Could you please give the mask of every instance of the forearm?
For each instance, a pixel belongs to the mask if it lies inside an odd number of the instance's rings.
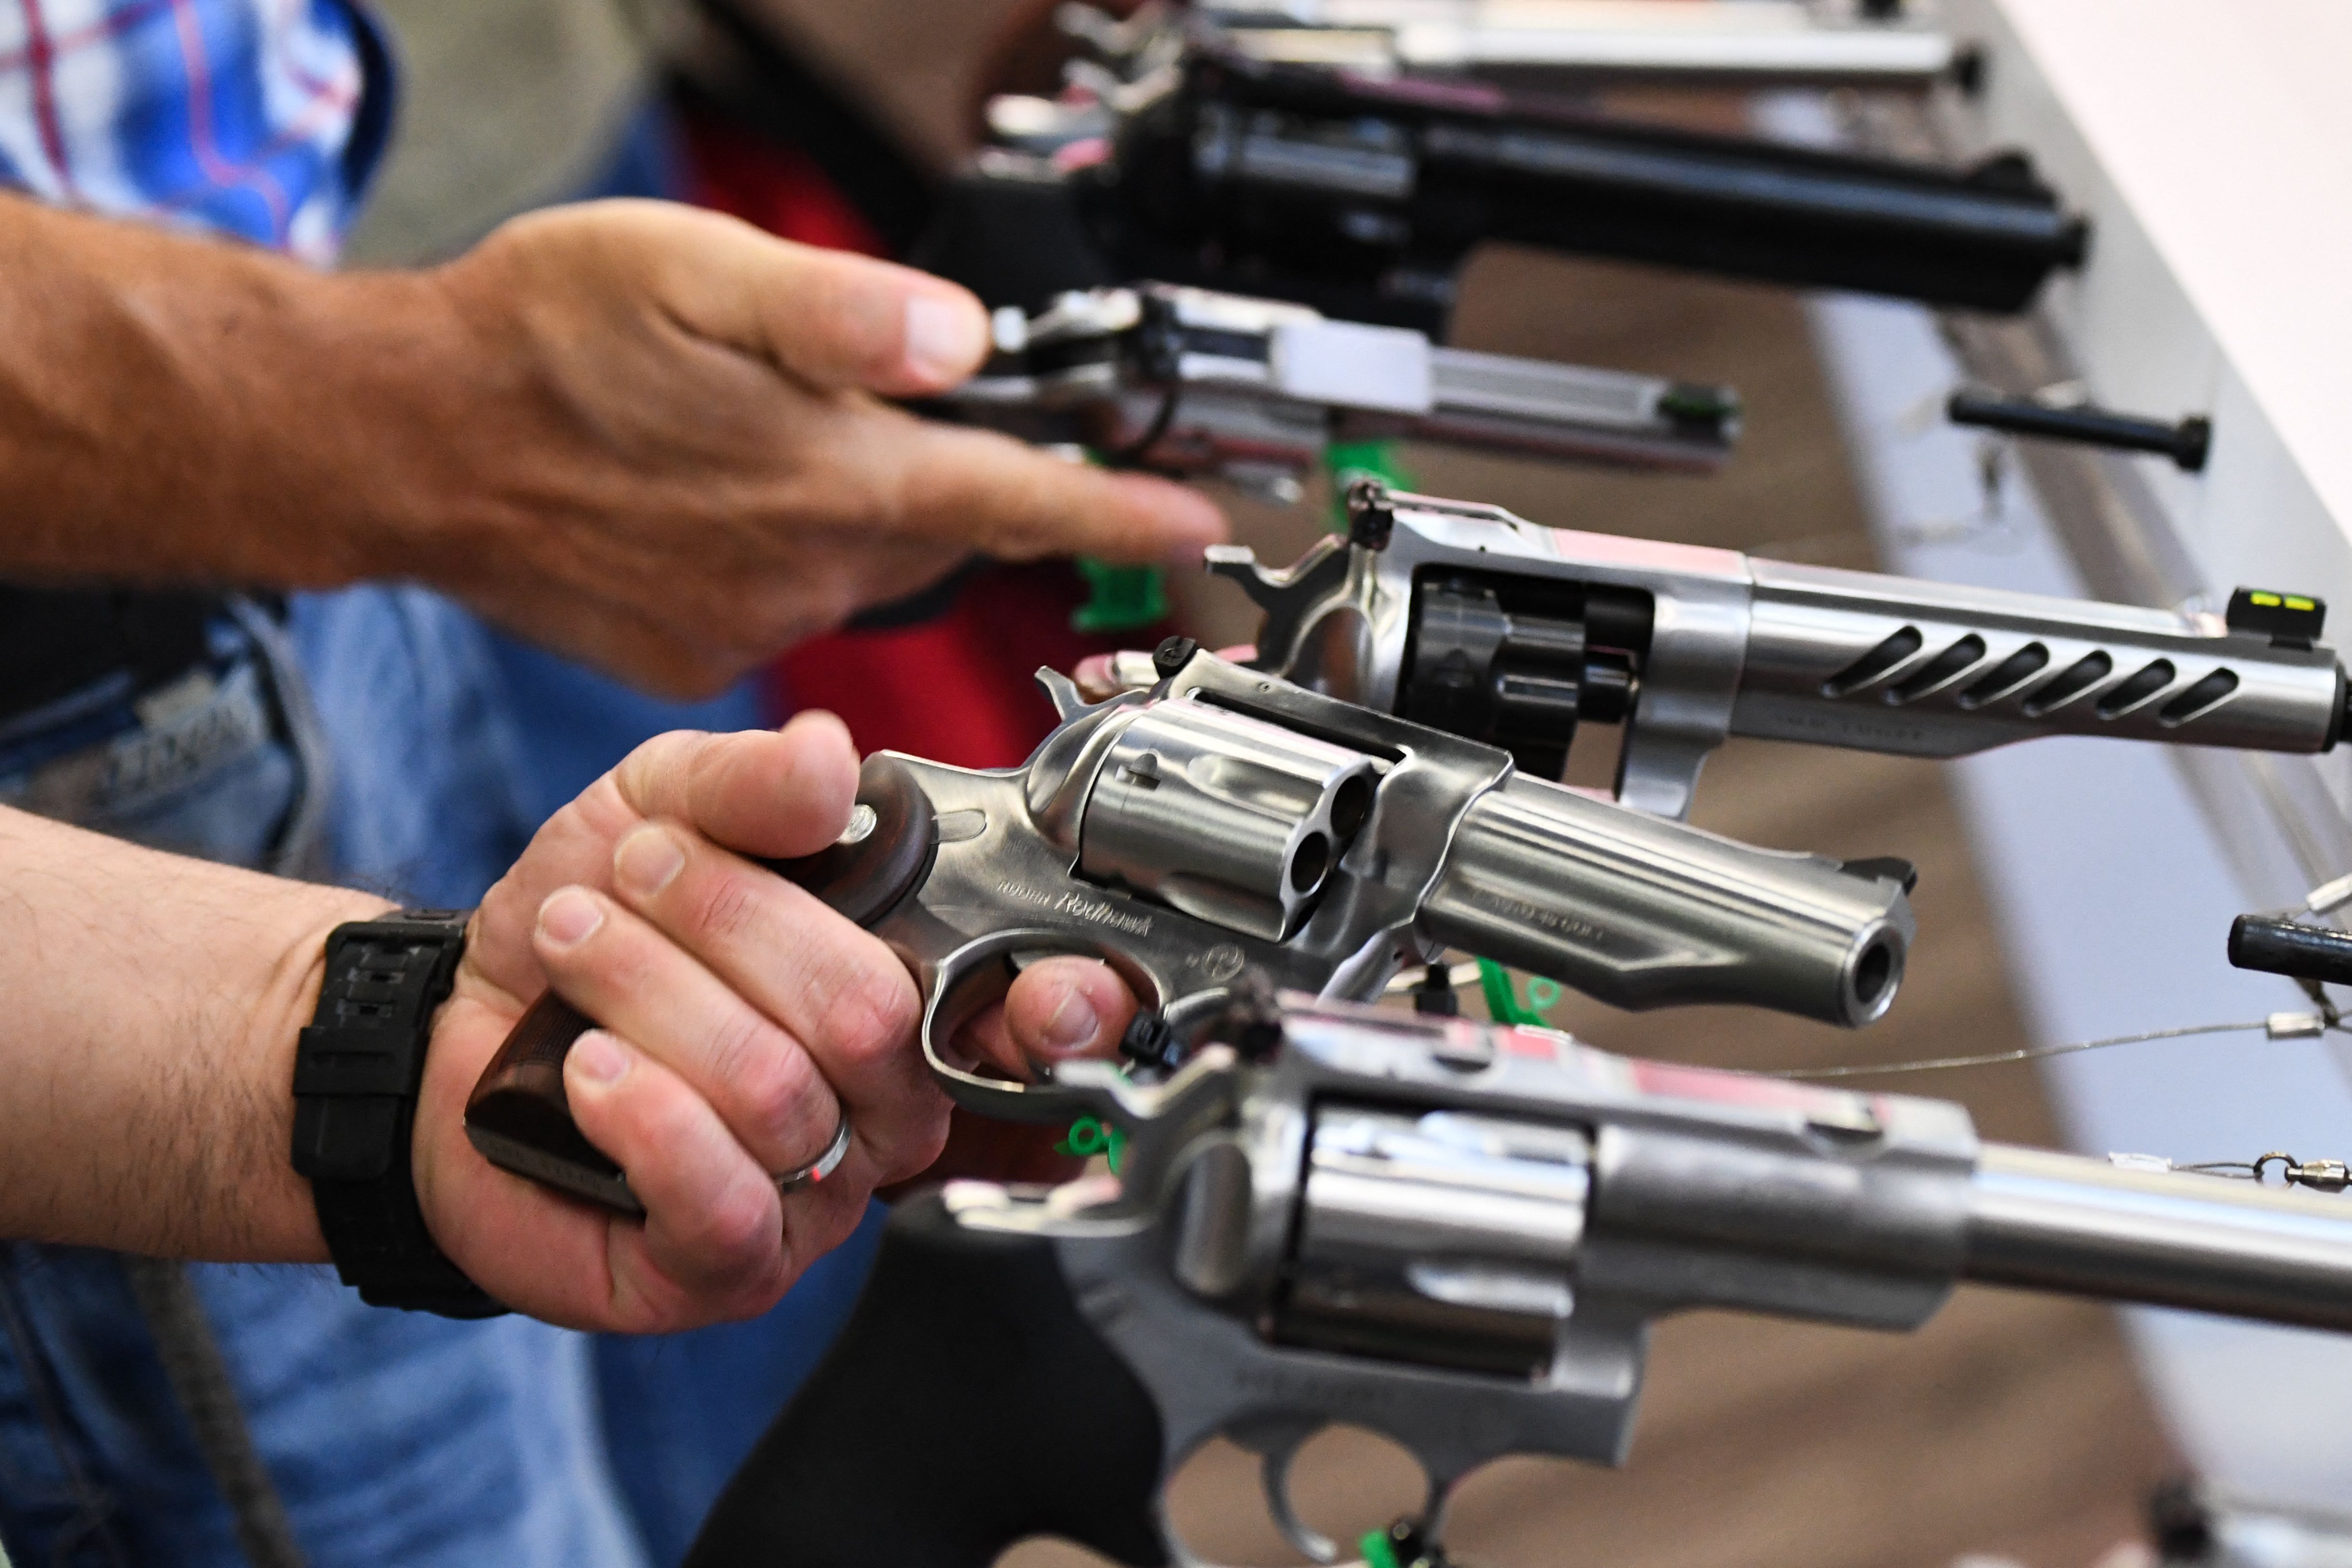
[[[0,1235],[196,1259],[277,1261],[324,1259],[307,1185],[289,1166],[295,1037],[316,1004],[325,936],[337,924],[381,913],[384,900],[169,856],[0,808]]]
[[[403,575],[400,544],[446,506],[432,463],[413,460],[442,448],[465,344],[465,329],[428,275],[328,275],[247,246],[46,209],[18,197],[0,202],[0,574],[21,580],[79,578],[291,587],[335,585],[372,575]]]

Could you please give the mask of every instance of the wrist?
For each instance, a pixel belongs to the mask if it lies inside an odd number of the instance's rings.
[[[250,1103],[262,1109],[257,1155],[266,1171],[250,1208],[255,1229],[233,1256],[255,1260],[322,1262],[329,1260],[310,1182],[295,1172],[285,1155],[293,1142],[295,1104],[291,1093],[299,1036],[316,1014],[326,970],[328,942],[333,931],[344,924],[380,918],[397,907],[381,897],[338,889],[316,888],[302,918],[289,929],[252,1014],[250,1032],[238,1058],[250,1068],[245,1090]]]
[[[0,541],[0,565],[48,575],[105,576],[134,558],[145,576],[287,588],[332,586],[376,574],[401,552],[390,540],[430,498],[403,478],[446,415],[446,389],[436,385],[462,340],[436,292],[415,274],[326,274],[256,248],[0,199],[0,246],[24,275],[0,307],[0,399],[18,413],[0,434],[0,498],[16,524]]]
[[[425,1216],[415,1160],[415,1137],[437,1018],[455,989],[469,918],[449,910],[403,910],[337,927],[326,939],[327,959],[314,1017],[299,1039],[293,1073],[292,1168],[309,1181],[321,1239],[341,1279],[371,1304],[474,1319],[504,1311],[442,1251]]]
[[[273,527],[262,547],[275,557],[269,582],[323,589],[370,580],[434,580],[453,555],[463,557],[495,483],[477,464],[496,373],[481,363],[471,329],[430,273],[384,271],[307,276],[285,298],[276,351],[249,361],[251,426],[236,434],[263,489],[248,504],[284,514],[289,497],[301,498],[303,527]],[[285,439],[289,427],[307,432],[299,442]]]

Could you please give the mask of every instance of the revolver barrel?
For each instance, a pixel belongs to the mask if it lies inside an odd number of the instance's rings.
[[[1576,4],[1431,4],[1426,0],[1350,0],[1270,5],[1262,0],[1222,0],[1203,7],[1241,51],[1267,61],[1330,65],[1374,74],[1472,71],[1549,89],[1585,89],[1618,82],[1675,86],[1924,88],[1965,73],[1973,57],[1948,33],[1916,25],[1838,16],[1823,6],[1788,0],[1622,0],[1605,7]]]
[[[1741,422],[1735,391],[1604,369],[1436,347],[1419,330],[1330,319],[1302,305],[1148,282],[1134,287],[1067,291],[1033,317],[1011,308],[997,313],[997,355],[984,373],[940,400],[955,415],[1031,441],[1087,446],[1118,461],[1175,474],[1295,479],[1313,468],[1331,443],[1402,437],[1570,461],[1690,472],[1713,471],[1727,458]]]
[[[1556,778],[1580,722],[1623,724],[1617,792],[1623,801],[1667,816],[1686,815],[1704,758],[1731,735],[1932,758],[1958,757],[2039,736],[2081,735],[2287,753],[2324,753],[2344,737],[2352,689],[2336,653],[2320,643],[2326,606],[2305,595],[2239,589],[2221,616],[2076,601],[1773,561],[1727,551],[1538,527],[1499,508],[1367,488],[1355,497],[1351,542],[1323,541],[1287,571],[1265,571],[1244,549],[1213,550],[1210,570],[1236,580],[1266,613],[1257,641],[1258,666],[1339,696],[1507,748],[1526,772]]]
[[[1899,984],[1915,923],[1899,881],[1877,868],[1850,871],[1821,857],[1763,850],[1598,802],[1560,786],[1517,775],[1471,805],[1423,914],[1424,929],[1445,944],[1559,978],[1611,1005],[1634,1009],[1698,1002],[1752,1003],[1852,1028],[1884,1013]]]
[[[2352,1207],[2336,1199],[2264,1188],[2250,1181],[2123,1168],[2104,1160],[1990,1144],[1983,1147],[1971,1187],[1965,1278],[1985,1282],[2335,1330],[2352,1330]]]
[[[1445,274],[1479,242],[1505,241],[1705,270],[1795,286],[1847,288],[1999,312],[2023,309],[2053,271],[2082,261],[2088,230],[2014,153],[1967,172],[1579,114],[1513,99],[1490,89],[1410,80],[1389,82],[1255,59],[1206,46],[1188,57],[1181,86],[1132,117],[1118,134],[1115,167],[1090,172],[1101,228],[1124,241],[1134,269],[1161,276],[1254,264],[1325,287],[1352,278],[1393,299],[1444,296]]]
[[[2283,752],[2324,752],[2340,737],[2346,700],[2344,675],[2333,653],[2315,645],[2322,612],[2305,599],[2300,627],[2272,618],[2253,622],[2234,603],[2222,636],[2168,612],[1958,587],[1867,573],[1749,559],[1752,612],[1732,732],[1770,738],[1813,740],[1914,755],[1955,756],[2039,734],[2085,734]],[[2289,596],[2241,592],[2240,600],[2285,601]]]

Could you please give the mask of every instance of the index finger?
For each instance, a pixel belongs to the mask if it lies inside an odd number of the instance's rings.
[[[961,1043],[1002,1071],[1025,1080],[1040,1065],[1066,1060],[1112,1056],[1138,1009],[1137,999],[1118,973],[1097,959],[1058,956],[1031,964],[1015,978],[1002,1005],[973,1019]]]
[[[1195,561],[1207,546],[1225,540],[1230,530],[1223,514],[1208,497],[1184,486],[1147,475],[1108,472],[1049,455],[998,434],[910,421],[891,443],[877,443],[873,455],[887,465],[900,525],[908,532],[952,538],[1002,559],[1021,560],[1064,555],[1084,555],[1120,562]]]

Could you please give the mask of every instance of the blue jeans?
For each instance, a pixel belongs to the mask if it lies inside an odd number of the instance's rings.
[[[424,591],[368,589],[295,601],[294,626],[339,772],[327,827],[334,862],[392,897],[445,906],[469,906],[514,858],[541,820],[578,794],[644,739],[673,728],[735,730],[761,723],[762,698],[751,682],[704,704],[661,703],[486,627],[465,611]],[[755,1322],[658,1337],[597,1336],[592,1356],[606,1459],[650,1563],[677,1563],[721,1487],[847,1320],[878,1244],[882,1209],[876,1205],[853,1241],[816,1262],[779,1307]]]
[[[759,1322],[656,1339],[587,1338],[514,1318],[471,1324],[365,1307],[322,1270],[204,1266],[190,1270],[301,1547],[319,1568],[499,1564],[503,1568],[657,1568],[677,1562],[718,1490],[847,1318],[879,1238],[878,1207],[853,1241],[815,1265],[782,1305]],[[286,634],[252,615],[219,628],[212,701],[149,723],[128,699],[100,693],[21,732],[0,728],[0,802],[24,804],[185,853],[363,886],[414,905],[467,907],[517,858],[540,823],[642,740],[669,728],[739,729],[763,723],[762,702],[750,684],[708,704],[660,704],[490,630],[456,605],[418,589],[368,588],[294,599]],[[244,1561],[114,1256],[80,1249],[0,1244],[0,1538],[19,1563],[108,1565],[156,1562],[228,1568]],[[637,193],[659,173],[658,133],[649,121],[625,149],[607,193]]]
[[[529,1564],[536,1568],[641,1568],[643,1557],[604,1458],[588,1340],[523,1319],[463,1322],[366,1307],[322,1268],[206,1266],[188,1270],[301,1549],[317,1566]],[[100,1568],[162,1562],[219,1568],[244,1563],[228,1512],[177,1404],[119,1257],[97,1249],[0,1243],[0,1535],[17,1562]],[[212,626],[207,664],[149,695],[99,685],[0,728],[0,800],[182,852],[282,871],[310,868],[337,849],[351,852],[352,819],[329,808],[330,737],[306,703],[289,638],[271,619],[243,606]],[[323,619],[378,627],[403,596],[358,597]],[[411,653],[439,647],[452,622],[417,604]]]
[[[294,624],[340,775],[327,831],[341,874],[415,904],[469,906],[519,854],[539,825],[646,739],[675,728],[728,731],[757,727],[771,716],[755,680],[703,703],[665,703],[488,627],[448,601],[415,590],[367,589],[296,601]],[[592,1355],[605,1455],[648,1561],[657,1568],[677,1563],[721,1487],[848,1318],[878,1243],[882,1209],[877,1205],[854,1239],[813,1266],[782,1303],[761,1320],[667,1337],[597,1336]],[[672,196],[680,185],[666,117],[649,109],[629,131],[606,172],[581,196]]]

